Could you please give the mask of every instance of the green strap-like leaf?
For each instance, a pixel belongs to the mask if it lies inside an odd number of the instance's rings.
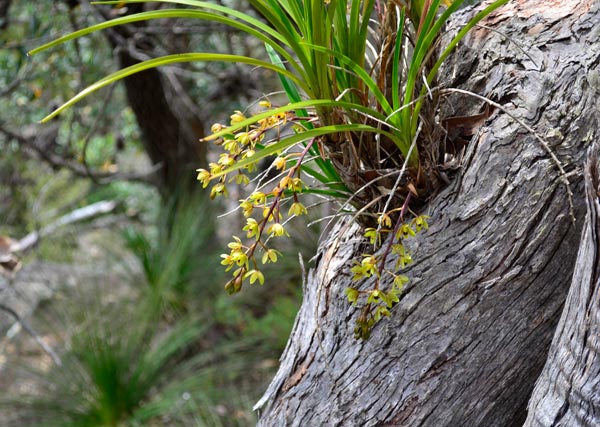
[[[333,56],[341,63],[349,67],[351,72],[352,72],[359,76],[362,82],[370,89],[382,108],[382,110],[388,114],[393,111],[389,103],[375,82],[364,69],[350,58],[340,53],[320,46],[305,44],[312,49],[318,50]]]
[[[356,124],[337,125],[325,126],[298,133],[287,137],[276,143],[269,145],[258,151],[251,157],[241,160],[231,167],[226,169],[219,173],[212,176],[213,179],[240,169],[254,163],[258,162],[264,158],[284,150],[300,142],[310,140],[317,137],[330,134],[349,132],[367,132],[383,134],[389,137],[393,137],[390,133],[373,127],[368,125]]]
[[[262,21],[252,16],[228,7],[213,3],[195,0],[114,0],[110,1],[96,1],[91,3],[101,5],[136,3],[164,3],[177,4],[196,7],[207,10],[213,10],[233,17],[239,20],[247,23],[257,28],[276,39],[283,42],[282,35],[266,24]]]
[[[222,15],[210,12],[200,11],[185,9],[162,9],[162,10],[146,12],[130,15],[93,25],[83,29],[70,33],[50,42],[31,50],[28,54],[32,55],[51,48],[71,40],[99,31],[116,26],[157,19],[177,18],[194,19],[218,22],[240,30],[268,44],[272,49],[285,58],[285,60],[295,68],[297,72],[302,73],[302,70],[294,59],[278,42],[285,43],[285,39],[281,35],[269,28],[269,32],[265,32],[264,24],[260,23],[260,28],[256,29],[251,26]],[[272,38],[269,37],[265,34],[269,34]]]
[[[193,62],[204,62],[215,61],[243,63],[269,69],[282,74],[288,77],[298,85],[304,89],[303,82],[290,72],[267,62],[237,55],[205,53],[189,53],[187,54],[180,54],[170,55],[145,61],[117,71],[89,86],[80,92],[53,112],[42,119],[41,122],[43,123],[48,121],[90,94],[106,86],[133,74],[152,68],[176,63]]]
[[[367,107],[357,104],[342,101],[326,100],[306,100],[293,103],[287,105],[262,112],[213,134],[210,136],[215,138],[235,133],[239,130],[252,125],[263,119],[282,113],[293,111],[303,110],[308,108],[327,107],[336,107],[345,108],[349,110],[355,110],[375,118],[383,122],[385,121],[385,117],[376,111]]]
[[[283,75],[279,73],[279,78],[286,93],[291,102],[298,102],[302,99],[295,85],[291,81],[290,79]],[[265,47],[269,58],[273,64],[280,67],[284,69],[285,67],[283,62],[277,53],[270,44],[266,44]]]
[[[466,24],[452,40],[444,50],[430,71],[427,77],[427,82],[431,83],[435,77],[441,65],[450,54],[456,46],[475,25],[495,10],[508,2],[510,0],[497,0],[478,13]],[[413,112],[412,121],[413,119],[413,132],[416,131],[418,115],[419,115],[422,104],[422,102],[418,102]],[[440,21],[449,12],[454,5],[454,4],[440,17]],[[422,86],[420,95],[424,95],[427,88]]]
[[[400,61],[400,54],[402,50],[403,43],[405,16],[405,9],[401,8],[399,21],[393,55],[392,72],[392,103],[394,111],[399,109],[401,107],[400,102],[400,77],[399,73]]]

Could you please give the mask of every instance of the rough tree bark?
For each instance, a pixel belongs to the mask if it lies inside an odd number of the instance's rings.
[[[525,427],[570,427],[587,426],[591,427],[600,425],[600,361],[599,357],[600,337],[600,185],[597,144],[591,152],[585,172],[587,214],[585,219],[583,232],[570,289],[560,321],[555,334],[546,365],[537,383],[529,405],[529,414]]]
[[[564,177],[537,138],[504,112],[497,109],[469,145],[460,175],[426,209],[432,220],[430,230],[409,242],[415,263],[405,272],[412,280],[390,317],[376,326],[368,342],[353,340],[353,324],[359,312],[345,301],[344,290],[350,283],[349,266],[365,249],[356,225],[339,224],[321,245],[314,268],[309,272],[304,288],[304,299],[277,375],[256,408],[261,411],[259,426],[318,426],[503,427],[522,426],[533,387],[541,371],[571,282],[585,209],[582,170],[586,149],[599,135],[600,10],[597,0],[514,0],[485,22],[500,32],[478,27],[455,56],[460,62],[446,70],[446,80],[451,87],[461,87],[494,99],[541,135],[564,166],[573,194],[573,213],[578,220],[573,225]],[[580,399],[594,398],[597,417],[597,393],[578,395]],[[465,96],[452,104],[469,103]],[[589,316],[600,316],[595,305]],[[373,285],[363,282],[364,290]]]

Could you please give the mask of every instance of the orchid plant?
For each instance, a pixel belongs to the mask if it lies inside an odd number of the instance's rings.
[[[194,0],[162,0],[177,7],[124,16],[74,32],[33,50],[33,54],[95,31],[140,21],[169,18],[198,19],[221,23],[244,32],[265,44],[268,61],[244,56],[201,52],[171,55],[153,59],[119,70],[83,90],[41,121],[47,121],[95,91],[130,75],[149,68],[191,61],[220,61],[241,63],[274,71],[278,75],[289,103],[275,106],[267,96],[259,102],[263,110],[247,117],[243,111],[236,111],[228,124],[214,124],[209,138],[223,150],[217,161],[198,171],[198,179],[204,187],[211,186],[211,198],[227,196],[230,183],[248,185],[260,162],[270,158],[271,168],[280,175],[269,184],[259,187],[238,204],[246,219],[244,239],[234,236],[221,260],[231,279],[224,287],[231,293],[241,290],[245,282],[262,284],[265,280],[260,265],[276,262],[282,254],[270,246],[270,240],[289,235],[285,225],[286,218],[306,214],[307,208],[301,201],[302,195],[313,193],[342,200],[345,206],[351,206],[374,251],[365,254],[350,268],[356,285],[345,290],[350,303],[362,305],[355,326],[356,338],[367,338],[372,328],[398,301],[409,278],[399,272],[413,260],[403,241],[428,227],[427,216],[416,213],[433,190],[441,185],[436,173],[440,151],[440,126],[435,121],[437,105],[436,77],[442,64],[470,29],[509,0],[496,0],[481,8],[444,47],[440,43],[446,22],[461,6],[464,0],[248,0],[260,18],[217,4]],[[142,0],[95,2],[104,5],[149,2]],[[390,253],[397,258],[396,266],[389,270],[385,264]],[[385,274],[391,276],[391,289],[381,288]]]

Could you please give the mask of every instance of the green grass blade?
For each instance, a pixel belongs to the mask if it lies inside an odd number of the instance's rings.
[[[346,65],[349,69],[348,71],[354,72],[370,90],[373,94],[386,114],[390,114],[393,110],[384,95],[379,88],[376,83],[364,69],[350,58],[336,51],[320,46],[311,45],[307,44],[311,49],[318,50],[333,56],[342,64]]]
[[[296,87],[291,80],[282,74],[278,74],[282,85],[287,95],[291,102],[301,102],[301,97]],[[280,68],[285,69],[284,63],[282,61],[280,57],[270,44],[266,44],[265,47],[268,55],[272,63]],[[306,116],[306,113],[301,114]]]
[[[399,22],[399,27],[397,31],[393,55],[392,78],[392,103],[394,112],[400,108],[400,78],[399,74],[400,54],[402,50],[403,40],[403,34],[405,19],[405,9],[401,7]]]
[[[444,50],[430,71],[427,77],[427,82],[431,83],[437,74],[440,67],[456,46],[475,25],[495,10],[508,2],[510,0],[497,0],[478,13],[466,24],[452,40]],[[414,109],[412,118],[415,122],[413,122],[413,132],[416,131],[416,119],[417,119],[422,105],[422,101],[417,103],[415,109]],[[424,95],[427,87],[422,87],[420,95]]]
[[[231,167],[226,169],[212,177],[213,179],[240,169],[249,165],[257,162],[269,156],[282,151],[298,143],[312,139],[320,136],[337,133],[352,132],[368,132],[384,134],[394,140],[394,136],[388,132],[367,125],[357,124],[343,124],[341,125],[333,125],[320,127],[295,134],[285,138],[278,142],[267,146],[256,153],[251,157],[241,160]]]
[[[213,62],[217,61],[243,63],[250,65],[266,68],[282,74],[288,77],[301,87],[304,88],[303,82],[290,72],[267,62],[247,57],[237,55],[204,53],[189,53],[187,54],[175,54],[149,60],[120,70],[96,82],[80,92],[53,112],[42,119],[40,123],[45,123],[90,94],[106,86],[133,74],[152,68],[176,63],[193,62]]]
[[[265,111],[257,114],[236,124],[223,129],[211,135],[208,139],[217,138],[229,134],[236,133],[238,130],[243,129],[256,123],[261,120],[277,114],[293,111],[303,110],[307,108],[330,107],[341,107],[349,110],[353,109],[370,115],[381,121],[385,121],[385,117],[379,113],[367,107],[357,104],[342,101],[326,100],[305,100]]]

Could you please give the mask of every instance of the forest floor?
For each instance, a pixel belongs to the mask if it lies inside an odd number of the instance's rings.
[[[35,251],[23,260],[24,267],[11,277],[0,276],[0,303],[20,316],[18,320],[6,310],[0,310],[0,390],[10,396],[33,393],[38,387],[37,381],[43,381],[43,373],[48,371],[55,362],[49,352],[40,345],[39,340],[55,351],[64,347],[69,331],[73,326],[65,307],[65,301],[78,300],[76,296],[95,291],[105,305],[118,299],[129,298],[134,294],[132,278],[142,274],[134,257],[123,248],[122,241],[114,229],[95,229],[78,235],[71,250],[72,260],[57,262],[38,259]],[[0,420],[9,420],[12,415],[0,406]],[[37,336],[27,332],[27,327],[31,328]]]

